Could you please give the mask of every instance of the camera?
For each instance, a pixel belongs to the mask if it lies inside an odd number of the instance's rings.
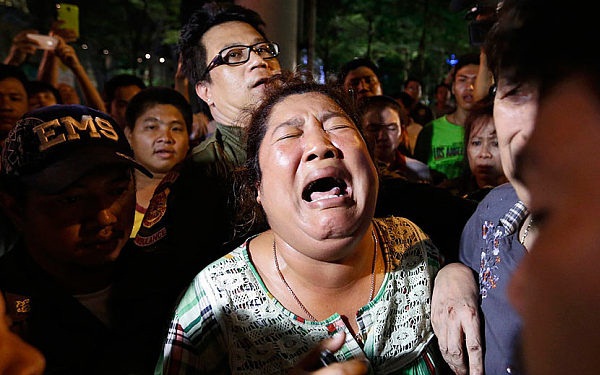
[[[491,28],[495,21],[493,20],[474,20],[469,23],[468,26],[469,42],[471,46],[477,47],[482,45],[488,32]]]
[[[450,9],[454,11],[458,11],[467,10],[465,18],[468,22],[468,30],[469,42],[471,46],[481,46],[483,43],[488,32],[497,19],[497,14],[502,4],[502,0],[482,0],[478,2],[474,2],[471,0],[451,0]]]

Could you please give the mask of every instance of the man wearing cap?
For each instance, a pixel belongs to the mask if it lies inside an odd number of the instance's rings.
[[[149,173],[132,158],[132,151],[120,127],[108,115],[80,105],[54,105],[26,113],[7,136],[2,153],[0,179],[0,203],[21,234],[21,240],[16,247],[0,259],[0,288],[6,300],[7,314],[11,317],[13,330],[43,353],[46,358],[48,373],[73,374],[142,374],[152,367],[161,326],[151,309],[144,308],[144,301],[138,300],[137,295],[146,295],[143,290],[135,290],[129,280],[137,274],[134,259],[125,246],[132,228],[135,203],[134,168]],[[143,313],[131,318],[133,301],[137,302]],[[160,293],[156,292],[157,308],[161,310]]]

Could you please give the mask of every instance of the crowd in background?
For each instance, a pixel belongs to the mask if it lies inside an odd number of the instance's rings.
[[[0,266],[1,314],[9,319],[0,329],[0,373],[21,367],[34,373],[91,374],[278,373],[345,373],[507,374],[595,373],[596,340],[600,325],[596,316],[598,279],[585,259],[598,259],[594,214],[599,180],[593,141],[599,139],[598,70],[591,52],[579,40],[566,46],[552,46],[544,32],[559,33],[555,25],[564,25],[570,35],[591,27],[555,1],[507,0],[496,10],[494,23],[480,49],[462,56],[435,88],[431,104],[424,100],[422,79],[410,76],[394,94],[382,91],[380,67],[368,58],[355,58],[342,65],[334,82],[317,83],[309,72],[285,70],[279,65],[277,36],[266,36],[261,15],[245,7],[211,2],[196,10],[182,28],[178,44],[179,62],[171,87],[147,86],[139,76],[120,73],[96,88],[71,45],[76,36],[56,22],[49,33],[53,46],[43,48],[25,29],[17,34],[0,70]],[[582,297],[576,296],[539,263],[570,281],[581,268]],[[35,53],[43,54],[35,79],[29,79],[20,66]],[[75,87],[58,82],[58,67],[66,67],[75,79]],[[573,154],[581,147],[592,162],[588,169]],[[537,305],[555,310],[538,323]],[[571,258],[561,253],[570,243],[580,245]],[[576,136],[561,123],[579,125]],[[557,47],[565,55],[554,61]],[[547,260],[544,251],[561,259]],[[546,156],[551,146],[558,155]],[[588,193],[583,204],[576,197]]]

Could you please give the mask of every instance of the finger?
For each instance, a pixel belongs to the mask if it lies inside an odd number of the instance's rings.
[[[469,363],[469,370],[471,375],[479,375],[484,373],[483,366],[483,351],[481,343],[480,324],[477,314],[474,314],[470,322],[464,327],[465,337],[465,342]]]
[[[442,353],[443,357],[455,373],[460,375],[467,374],[467,363],[463,348],[463,339],[464,337],[462,327],[459,321],[454,317],[448,318],[445,345],[446,351]]]
[[[342,347],[345,341],[345,332],[340,331],[330,338],[321,341],[309,352],[302,359],[291,373],[296,374],[300,374],[309,371],[313,371],[318,369],[323,366],[320,360],[321,351],[328,350],[332,353],[334,353]]]

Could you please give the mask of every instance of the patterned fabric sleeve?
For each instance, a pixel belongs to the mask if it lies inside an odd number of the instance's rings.
[[[169,328],[163,351],[156,367],[155,374],[179,375],[184,374],[229,374],[228,361],[223,343],[213,311],[212,307],[200,283],[200,277],[197,277],[180,300]]]

